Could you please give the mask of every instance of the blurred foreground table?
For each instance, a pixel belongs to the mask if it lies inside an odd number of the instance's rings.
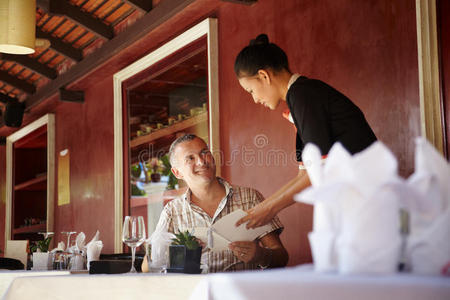
[[[71,273],[68,271],[37,271],[15,270],[14,271],[8,270],[1,270],[0,273],[0,297],[1,297],[5,294],[8,289],[8,288],[13,280],[19,277],[28,277],[33,276],[31,277],[42,276],[47,276],[52,275],[54,276],[67,275]]]
[[[331,299],[336,300],[362,299],[367,300],[393,299],[400,300],[450,300],[450,277],[421,276],[404,273],[384,276],[376,275],[354,275],[320,274],[313,272],[312,265],[284,269],[253,272],[212,274],[202,279],[191,296],[190,300],[237,300],[250,299],[267,300],[290,299],[327,300]]]
[[[106,275],[72,274],[64,276],[52,276],[52,275],[33,277],[17,277],[11,284],[3,299],[7,300],[52,299],[76,300],[85,299],[106,299],[110,300],[119,299],[188,299],[195,287],[205,275],[165,274],[140,274],[122,274]]]
[[[23,272],[28,277],[16,277],[12,282],[3,299],[12,299],[16,300],[25,299],[77,299],[148,299],[235,300],[252,299],[265,300],[294,299],[323,299],[344,300],[353,299],[378,300],[382,299],[411,300],[429,300],[450,299],[450,277],[421,276],[410,274],[397,274],[385,276],[353,275],[321,274],[314,273],[311,266],[301,266],[286,269],[233,273],[210,274],[205,275],[167,274],[128,274],[106,275],[73,274],[61,276],[48,272],[44,275],[31,272]]]

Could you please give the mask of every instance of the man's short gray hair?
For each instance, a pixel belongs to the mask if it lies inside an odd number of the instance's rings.
[[[169,149],[169,153],[168,154],[170,163],[173,167],[174,163],[173,156],[177,146],[181,143],[189,141],[191,141],[197,138],[200,139],[199,137],[194,134],[186,134],[184,135],[179,137],[174,141],[172,143]]]

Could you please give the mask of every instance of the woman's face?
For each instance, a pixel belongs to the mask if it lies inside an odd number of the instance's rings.
[[[264,105],[265,106],[272,110],[275,110],[279,103],[280,99],[277,89],[271,80],[270,76],[267,72],[263,72],[259,71],[257,75],[251,76],[246,76],[239,78],[239,82],[243,89],[251,94],[255,103]]]

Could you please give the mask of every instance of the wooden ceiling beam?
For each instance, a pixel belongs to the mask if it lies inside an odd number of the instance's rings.
[[[152,5],[152,1],[148,0],[125,0],[126,3],[139,10],[145,13],[149,12],[153,7]]]
[[[171,0],[169,1],[163,1],[148,13],[138,20],[126,30],[107,42],[95,52],[95,55],[89,55],[66,72],[60,75],[50,83],[40,88],[38,92],[26,99],[26,109],[27,111],[41,102],[59,92],[60,87],[68,85],[76,81],[92,71],[140,39],[189,5],[196,0]]]
[[[6,104],[8,102],[16,101],[18,99],[9,96],[5,94],[0,92],[0,101],[1,103],[5,103]]]
[[[220,1],[226,2],[230,2],[239,4],[250,5],[254,4],[259,0],[222,0]]]
[[[28,94],[34,94],[36,91],[36,87],[32,84],[18,78],[9,74],[9,73],[3,70],[0,70],[0,80],[24,92]]]
[[[58,76],[56,70],[51,68],[28,56],[24,55],[2,54],[1,54],[0,58],[4,60],[12,61],[16,62],[29,69],[37,73],[50,79],[54,79]]]
[[[37,4],[44,12],[56,15],[64,15],[72,21],[104,38],[108,39],[112,39],[114,36],[114,29],[93,16],[88,12],[81,10],[80,7],[73,5],[66,0],[38,0]]]
[[[49,40],[51,44],[50,48],[56,52],[62,55],[72,59],[76,61],[80,61],[83,59],[83,55],[82,50],[74,48],[70,44],[66,43],[59,39],[46,32],[42,31],[39,27],[36,27],[36,37]]]
[[[60,96],[61,97],[59,97],[61,101],[69,102],[84,103],[84,91],[76,91],[68,90],[64,88],[60,88],[59,90]]]

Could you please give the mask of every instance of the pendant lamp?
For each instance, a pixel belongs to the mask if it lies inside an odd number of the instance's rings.
[[[0,0],[0,52],[12,54],[31,54],[35,52],[35,40],[36,6],[36,0]]]

